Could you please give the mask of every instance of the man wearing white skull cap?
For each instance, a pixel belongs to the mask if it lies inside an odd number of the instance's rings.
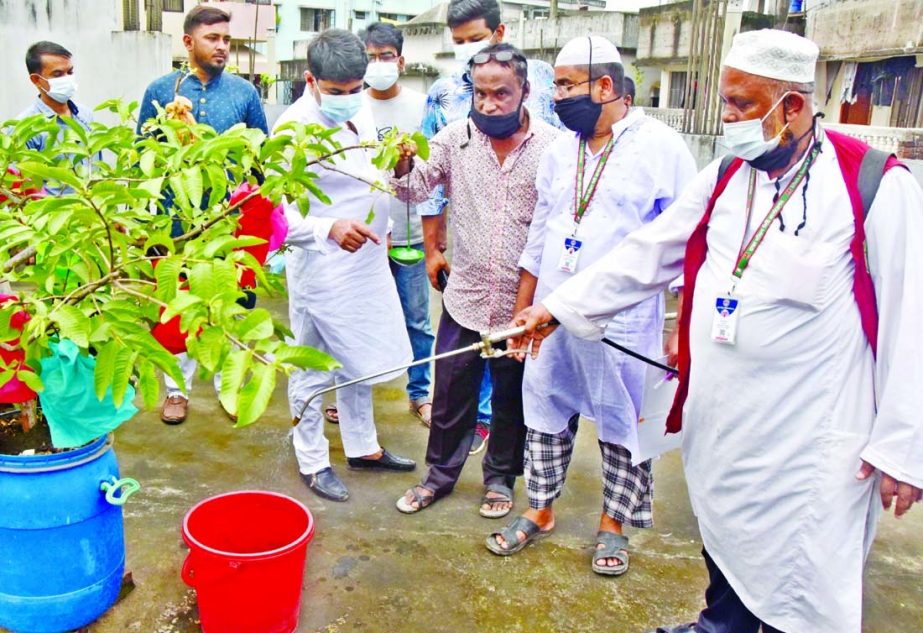
[[[705,607],[695,624],[656,629],[661,632],[738,633],[774,632],[859,633],[862,625],[862,572],[882,506],[901,517],[923,495],[923,365],[918,361],[923,339],[918,323],[923,303],[923,190],[897,160],[817,124],[812,101],[816,45],[792,33],[769,30],[737,34],[723,66],[718,90],[723,102],[724,141],[732,156],[709,164],[669,210],[622,241],[605,259],[567,282],[515,320],[530,329],[555,317],[570,332],[589,339],[599,339],[611,317],[658,293],[682,270],[687,294],[680,319],[679,388],[667,429],[683,432],[683,459],[692,506],[699,523],[710,580]],[[525,336],[535,355],[550,332],[546,329]]]
[[[519,260],[520,278],[517,307],[529,306],[605,255],[629,233],[653,220],[675,200],[695,175],[695,162],[680,134],[646,115],[640,107],[629,110],[624,98],[624,73],[618,48],[601,36],[581,36],[566,43],[555,61],[555,111],[572,133],[560,135],[545,151],[539,165],[536,183],[538,197],[526,245]],[[638,448],[637,429],[646,365],[614,349],[565,333],[551,340],[541,358],[526,360],[523,384],[523,411],[527,428],[525,474],[530,508],[503,530],[490,534],[485,545],[497,555],[509,555],[554,529],[553,502],[562,492],[580,414],[595,422],[602,457],[603,503],[591,569],[602,575],[622,575],[629,566],[628,538],[623,533],[623,525],[639,528],[653,527],[651,460],[632,463]],[[608,321],[606,336],[649,356],[659,356],[663,323],[663,297],[653,296]]]

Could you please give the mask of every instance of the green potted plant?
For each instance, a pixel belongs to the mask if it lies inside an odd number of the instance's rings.
[[[0,306],[0,391],[14,383],[18,394],[37,392],[45,409],[57,411],[57,434],[72,440],[63,452],[33,430],[35,447],[18,442],[17,455],[0,455],[0,496],[9,509],[0,522],[0,583],[13,602],[0,600],[0,625],[17,630],[70,630],[96,618],[114,602],[125,558],[120,513],[108,510],[125,499],[126,483],[120,481],[107,432],[131,415],[135,389],[145,407],[155,407],[160,397],[160,371],[183,383],[177,362],[156,332],[171,324],[204,374],[222,373],[220,401],[242,427],[255,422],[267,407],[279,376],[301,368],[331,370],[338,362],[318,350],[285,343],[288,328],[263,307],[247,310],[237,302],[244,296],[241,280],[267,295],[285,291],[281,279],[263,270],[267,239],[244,229],[248,212],[264,212],[287,199],[307,214],[312,202],[329,203],[312,174],[350,149],[332,141],[333,129],[291,124],[284,133],[267,140],[262,132],[240,126],[218,134],[208,126],[170,119],[163,112],[141,138],[134,133],[133,105],[111,100],[99,106],[118,117],[117,125],[93,124],[89,131],[66,119],[62,124],[39,116],[5,123],[0,138],[0,282],[12,284]],[[395,164],[403,138],[393,135],[379,144],[375,162],[383,170]],[[80,399],[87,407],[102,406],[112,413],[107,425],[80,427]],[[62,572],[80,567],[79,556],[94,556],[95,577]],[[102,532],[110,543],[80,554],[81,540]],[[44,150],[30,149],[27,142],[41,133],[49,136]],[[183,234],[171,238],[173,222],[180,222]],[[100,438],[87,438],[88,430],[103,428]],[[32,538],[36,549],[55,550],[39,555],[26,542]],[[84,504],[63,514],[62,505]],[[56,574],[59,586],[46,580]]]

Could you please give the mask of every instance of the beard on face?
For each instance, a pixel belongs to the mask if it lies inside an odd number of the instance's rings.
[[[227,62],[227,56],[221,57],[217,57],[217,53],[214,52],[207,56],[202,54],[194,48],[193,55],[195,63],[207,73],[213,76],[223,71]]]

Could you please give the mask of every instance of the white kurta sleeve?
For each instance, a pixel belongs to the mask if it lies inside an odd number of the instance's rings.
[[[284,208],[287,222],[289,227],[286,242],[294,247],[309,248],[325,253],[331,252],[340,247],[328,237],[336,218],[330,217],[319,217],[309,214],[303,217],[295,204],[285,203]]]
[[[862,453],[862,458],[890,476],[923,488],[923,363],[919,357],[923,346],[923,330],[920,325],[923,312],[923,192],[912,175],[902,168],[893,168],[884,176],[866,222],[869,267],[875,284],[879,313],[878,346],[875,378],[877,413],[869,443]]]
[[[519,267],[525,270],[537,278],[539,275],[545,242],[546,227],[553,207],[552,182],[553,167],[555,162],[553,153],[557,144],[553,144],[543,153],[538,166],[536,180],[537,200],[530,226],[527,241],[518,263]]]
[[[696,177],[678,200],[654,220],[628,235],[621,243],[606,256],[564,283],[541,302],[547,309],[569,331],[582,338],[597,340],[602,338],[607,324],[615,314],[659,292],[682,272],[686,243],[702,216],[716,181],[719,161],[715,161]]]

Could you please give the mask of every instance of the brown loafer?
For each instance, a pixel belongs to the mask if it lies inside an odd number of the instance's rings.
[[[176,425],[183,423],[187,417],[188,405],[188,399],[180,395],[170,395],[165,399],[161,412],[161,419],[165,424]]]

